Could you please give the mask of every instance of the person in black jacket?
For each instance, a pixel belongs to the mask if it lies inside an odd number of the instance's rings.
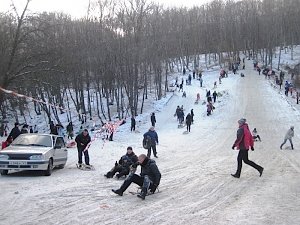
[[[213,92],[213,96],[214,104],[216,102],[217,94],[217,92],[215,91]]]
[[[90,142],[91,142],[91,138],[89,134],[87,129],[84,129],[82,133],[78,134],[75,139],[76,144],[77,142],[78,156],[78,163],[80,168],[82,165],[82,153],[84,153],[85,159],[85,164],[89,166],[89,156],[87,147]]]
[[[192,122],[192,117],[190,113],[188,113],[188,116],[187,114],[186,119],[187,131],[190,132],[190,130]]]
[[[192,108],[191,110],[191,114],[190,112],[192,119],[192,124],[194,121],[193,117],[194,119],[194,113]]]
[[[149,189],[151,193],[154,193],[159,185],[160,184],[161,174],[154,160],[149,159],[145,154],[141,154],[138,158],[138,164],[141,165],[141,172],[140,176],[136,174],[133,173],[129,175],[119,189],[112,189],[112,191],[120,196],[122,196],[125,190],[130,186],[132,182],[138,185],[142,188],[141,192],[137,196],[142,199],[144,200],[148,192]]]
[[[16,122],[14,128],[13,128],[8,136],[13,138],[14,141],[21,133],[21,131],[19,129],[19,124],[20,123]]]
[[[131,121],[131,131],[135,131],[136,121],[134,117],[135,116],[132,116]]]
[[[130,166],[133,164],[137,163],[138,159],[138,158],[133,151],[132,147],[128,146],[130,147],[127,147],[127,153],[120,158],[119,162],[117,162],[116,160],[115,165],[108,173],[103,176],[106,176],[108,178],[114,178],[112,177],[116,174],[114,173],[120,172],[115,176],[118,178],[119,178],[125,175],[128,175],[130,171]]]
[[[153,127],[155,127],[156,119],[154,111],[151,116],[151,123]]]

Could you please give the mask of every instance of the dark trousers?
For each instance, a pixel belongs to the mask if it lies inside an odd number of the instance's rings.
[[[109,141],[113,141],[113,132],[112,132],[109,137]]]
[[[190,132],[191,124],[187,124],[187,131]]]
[[[149,146],[147,155],[150,159],[151,153],[151,148],[153,151],[154,156],[158,155],[157,154],[156,147],[156,145],[150,145],[150,148]]]
[[[131,131],[135,131],[135,125],[131,125]]]
[[[151,121],[151,124],[154,128],[155,126],[155,122],[153,121]]]
[[[119,176],[120,177],[126,175],[130,174],[129,173],[129,168],[127,168],[121,165],[116,165],[118,166],[114,166],[107,174],[107,177],[113,177],[118,171],[119,173],[118,177]]]
[[[242,161],[247,164],[258,170],[260,172],[263,168],[252,161],[251,162],[248,158],[248,150],[242,150],[242,148],[239,152],[237,159],[238,164],[236,174],[238,176],[240,176],[242,167]]]
[[[89,155],[88,150],[84,151],[84,149],[78,149],[78,163],[81,164],[82,164],[82,154],[84,154],[85,164],[88,165],[89,165]]]
[[[120,190],[122,193],[132,184],[130,183],[134,183],[140,186],[147,194],[147,192],[150,187],[151,190],[153,183],[147,175],[146,175],[143,177],[139,176],[136,174],[130,174],[125,180],[121,187],[120,186]]]

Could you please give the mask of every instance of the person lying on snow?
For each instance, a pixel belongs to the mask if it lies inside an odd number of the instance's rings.
[[[128,175],[130,171],[130,166],[138,162],[138,158],[133,151],[132,147],[128,146],[130,147],[127,147],[127,153],[120,158],[119,162],[115,161],[115,166],[108,172],[103,176],[106,176],[108,178],[113,178],[113,177],[117,172],[119,173],[115,176],[118,178]]]

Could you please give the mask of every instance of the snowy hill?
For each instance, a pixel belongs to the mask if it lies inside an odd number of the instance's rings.
[[[130,132],[130,123],[120,126],[112,142],[104,142],[98,138],[89,149],[91,162],[95,167],[96,171],[83,171],[76,169],[77,152],[75,148],[69,150],[69,159],[64,170],[55,170],[51,177],[45,177],[26,172],[16,173],[0,178],[1,193],[0,200],[3,209],[0,213],[0,224],[171,224],[271,224],[300,224],[299,210],[300,180],[299,109],[294,100],[270,85],[271,81],[253,70],[252,61],[246,60],[245,77],[231,74],[213,89],[214,83],[219,78],[219,70],[203,73],[204,87],[200,88],[199,81],[192,80],[192,86],[183,86],[188,98],[182,98],[182,92],[176,92],[156,105],[157,132],[159,137],[159,144],[157,148],[159,158],[155,159],[162,175],[161,183],[159,187],[160,193],[147,197],[144,202],[128,192],[138,188],[133,183],[121,198],[110,191],[114,188],[118,188],[123,180],[107,179],[103,176],[126,151],[126,146],[132,146],[136,154],[146,153],[141,144],[143,135],[150,127],[150,115],[139,123],[138,132]],[[249,153],[249,158],[264,167],[264,172],[261,178],[256,170],[244,164],[240,180],[229,175],[235,172],[237,164],[236,159],[238,151],[230,149],[236,137],[237,121],[242,117],[246,118],[251,130],[256,127],[263,141],[255,143],[255,151]],[[178,129],[174,112],[178,105],[183,105],[186,114],[193,108],[195,115],[190,134],[183,134],[185,128]],[[224,93],[217,101],[214,111],[210,117],[206,116],[206,106],[201,104],[195,105],[196,94],[200,92],[201,100],[205,100],[206,89]],[[295,125],[294,150],[289,149],[287,143],[283,150],[278,149],[286,132],[291,125]]]

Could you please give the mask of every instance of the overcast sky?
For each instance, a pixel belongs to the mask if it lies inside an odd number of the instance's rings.
[[[81,17],[86,15],[87,7],[89,0],[32,0],[29,6],[31,12],[54,11],[63,12],[69,14],[73,17]],[[210,2],[213,0],[185,0],[187,1],[179,0],[152,0],[153,2],[157,2],[164,5],[169,6],[182,6],[191,7],[195,5],[201,5],[208,2]],[[6,11],[10,8],[11,0],[0,0],[0,11]],[[13,0],[19,10],[21,10],[25,4],[26,0]]]

